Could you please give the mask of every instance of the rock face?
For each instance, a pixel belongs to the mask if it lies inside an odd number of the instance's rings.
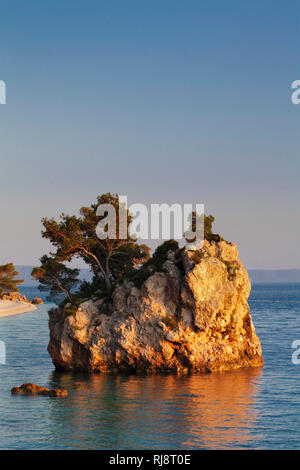
[[[148,278],[140,289],[127,282],[116,288],[113,294],[111,313],[107,314],[104,309],[102,301],[86,301],[73,315],[67,315],[62,308],[50,312],[50,341],[48,350],[57,369],[107,373],[133,372],[143,374],[166,372],[172,372],[184,374],[205,372],[263,365],[263,361],[260,343],[253,326],[247,301],[251,287],[247,272],[238,258],[237,246],[223,241],[210,243],[205,241],[202,249],[195,252],[182,251],[179,263],[171,251],[164,265],[164,272],[157,272]]]
[[[52,397],[66,397],[68,394],[67,390],[63,389],[51,389],[43,387],[40,386],[32,383],[26,383],[18,387],[14,387],[11,389],[11,393],[14,394],[36,395],[42,395]]]
[[[26,297],[18,292],[10,292],[6,294],[2,294],[0,298],[1,298],[1,300],[11,301],[16,302],[20,302],[31,303]]]

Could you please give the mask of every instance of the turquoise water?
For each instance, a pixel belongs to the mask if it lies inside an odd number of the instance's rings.
[[[227,448],[300,449],[300,366],[292,363],[292,342],[300,338],[300,284],[258,284],[253,286],[250,300],[251,314],[258,334],[262,343],[265,365],[264,369],[253,369],[186,377],[166,376],[143,377],[127,376],[120,377],[75,375],[55,372],[46,349],[48,341],[48,304],[40,306],[37,311],[0,319],[0,339],[6,343],[7,353],[7,365],[0,365],[0,449],[202,449]],[[10,388],[28,381],[51,387],[66,387],[71,395],[66,399],[38,397],[10,396]],[[32,288],[22,290],[30,297],[39,293]]]

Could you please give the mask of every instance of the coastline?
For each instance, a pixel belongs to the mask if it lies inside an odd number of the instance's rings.
[[[35,305],[28,303],[24,302],[20,302],[5,300],[0,300],[0,318],[24,313],[38,309]]]

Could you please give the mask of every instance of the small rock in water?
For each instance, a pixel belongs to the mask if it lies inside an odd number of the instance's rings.
[[[33,304],[38,304],[36,305],[42,304],[44,303],[42,299],[38,297],[34,297],[31,302]]]
[[[14,387],[11,389],[11,393],[14,394],[40,395],[42,395],[52,397],[65,397],[68,395],[68,391],[65,389],[51,389],[43,387],[40,386],[32,383],[26,383],[18,387]]]

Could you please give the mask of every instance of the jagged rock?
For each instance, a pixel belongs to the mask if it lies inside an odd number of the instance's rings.
[[[14,387],[11,389],[11,393],[14,394],[38,395],[42,395],[52,397],[65,397],[69,394],[68,393],[66,389],[51,389],[43,387],[40,386],[33,383],[26,383],[18,387]]]
[[[57,369],[109,373],[132,372],[146,374],[164,372],[195,373],[264,365],[260,343],[253,326],[247,301],[251,287],[247,272],[239,259],[236,245],[224,242],[205,242],[200,252],[183,251],[180,264],[173,256],[169,256],[164,265],[164,272],[157,272],[150,276],[140,289],[127,282],[116,288],[113,294],[111,314],[104,313],[104,306],[102,301],[82,303],[74,315],[67,315],[62,308],[50,312],[50,341],[48,350]]]
[[[44,303],[42,299],[38,297],[34,297],[31,302],[32,304],[39,305]]]
[[[26,297],[18,292],[11,292],[3,294],[0,297],[1,300],[11,301],[16,302],[20,302],[31,303]]]

